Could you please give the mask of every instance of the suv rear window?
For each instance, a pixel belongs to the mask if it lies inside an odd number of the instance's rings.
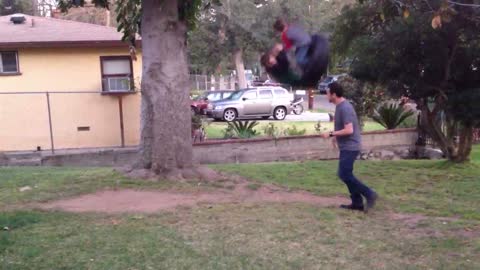
[[[288,92],[284,90],[280,89],[276,89],[278,90],[274,90],[274,92],[276,96],[281,96],[288,95]]]

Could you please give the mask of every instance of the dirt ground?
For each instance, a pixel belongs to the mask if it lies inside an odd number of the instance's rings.
[[[132,212],[149,213],[174,209],[178,207],[193,207],[200,204],[235,203],[251,203],[264,202],[287,203],[301,202],[324,207],[337,206],[343,203],[348,203],[348,199],[344,197],[321,197],[305,192],[291,192],[274,187],[265,186],[252,188],[245,183],[241,183],[236,185],[233,189],[229,190],[185,192],[171,191],[161,191],[109,190],[51,202],[40,205],[40,208],[50,210],[61,210],[71,212],[92,212],[115,213],[128,213]]]

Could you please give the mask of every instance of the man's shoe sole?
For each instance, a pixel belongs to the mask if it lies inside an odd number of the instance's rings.
[[[361,212],[365,211],[365,207],[352,207],[348,205],[341,205],[340,208],[342,209],[354,211],[359,211]]]

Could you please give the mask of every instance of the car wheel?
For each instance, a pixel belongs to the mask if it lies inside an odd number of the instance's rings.
[[[192,115],[196,115],[197,113],[197,109],[195,107],[191,107],[191,113]]]
[[[287,114],[285,107],[277,107],[274,111],[274,115],[273,115],[276,120],[284,120]]]
[[[228,122],[232,122],[233,121],[237,118],[237,114],[236,110],[232,109],[226,109],[223,114],[223,119]]]

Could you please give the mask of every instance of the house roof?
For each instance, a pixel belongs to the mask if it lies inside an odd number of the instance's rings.
[[[21,14],[15,14],[15,16],[23,16],[27,19],[22,24],[14,24],[11,20],[12,15],[4,16],[0,16],[0,48],[44,47],[81,47],[86,46],[91,47],[120,46],[127,46],[127,43],[121,41],[122,33],[117,32],[116,28],[73,21],[50,18],[32,16]]]

